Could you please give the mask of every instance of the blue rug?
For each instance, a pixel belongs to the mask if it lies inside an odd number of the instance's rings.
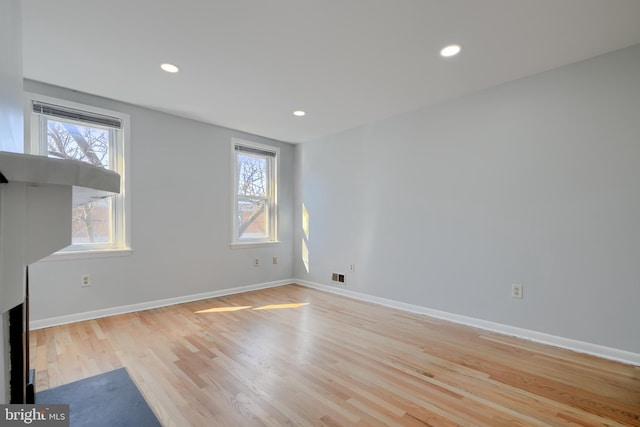
[[[70,427],[90,426],[95,427],[113,427],[118,426],[155,427],[161,425],[132,380],[124,367],[116,370],[36,393],[36,404],[70,404],[69,411]]]

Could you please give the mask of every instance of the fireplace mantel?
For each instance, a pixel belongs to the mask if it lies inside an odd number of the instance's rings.
[[[73,187],[73,207],[91,201],[96,198],[103,198],[120,192],[120,175],[115,172],[78,161],[25,154],[5,152],[0,151],[0,173],[10,182],[20,182],[35,185],[59,185]]]
[[[112,195],[120,192],[120,174],[77,161],[16,153],[0,152],[0,314],[25,301],[25,267],[71,244],[71,208],[75,206]]]
[[[0,152],[0,315],[4,316],[6,311],[9,322],[10,387],[11,403],[35,403],[35,372],[29,369],[29,311],[27,266],[71,244],[72,207],[121,192],[120,177],[117,173],[77,161],[16,153]]]

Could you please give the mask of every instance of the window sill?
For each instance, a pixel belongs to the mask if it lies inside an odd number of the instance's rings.
[[[41,260],[46,262],[57,261],[77,260],[86,259],[130,256],[134,250],[131,249],[104,249],[106,250],[68,251],[64,251],[55,253]]]
[[[231,243],[230,246],[231,249],[246,249],[262,247],[268,247],[278,245],[282,242],[279,241],[271,241],[267,242],[251,242],[235,243]]]

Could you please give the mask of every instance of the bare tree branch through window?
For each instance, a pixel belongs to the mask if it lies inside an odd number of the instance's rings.
[[[66,159],[79,160],[100,167],[109,168],[110,130],[89,126],[84,126],[48,119],[47,124],[47,143],[49,156]],[[108,201],[101,200],[73,208],[73,237],[74,243],[92,243],[109,241],[110,234],[106,228],[108,220],[105,216],[108,212]]]

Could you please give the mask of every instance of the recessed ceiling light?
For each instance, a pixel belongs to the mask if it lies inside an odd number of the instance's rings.
[[[297,110],[293,112],[293,114],[294,116],[301,117],[306,115],[306,112],[302,110]]]
[[[173,64],[169,63],[162,63],[160,66],[162,70],[163,70],[170,73],[176,73],[179,71],[179,67]]]
[[[440,54],[443,57],[451,57],[457,55],[461,50],[461,46],[456,44],[452,44],[445,47],[441,49]]]

